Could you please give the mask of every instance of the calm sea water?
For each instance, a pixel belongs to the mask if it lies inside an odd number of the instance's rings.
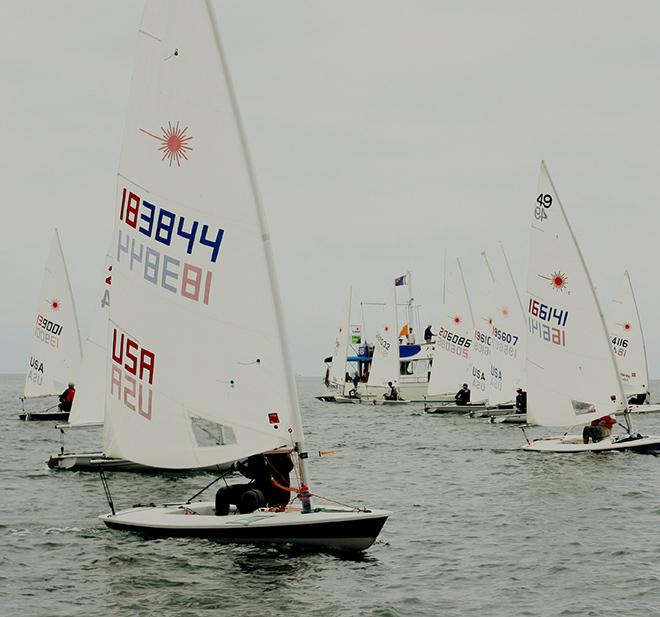
[[[47,471],[44,460],[59,447],[53,423],[22,423],[16,419],[21,377],[0,375],[0,615],[65,617],[98,615],[109,616],[299,615],[530,616],[647,616],[660,614],[660,567],[658,563],[660,508],[660,458],[625,453],[575,456],[521,453],[522,435],[518,428],[457,417],[427,416],[419,408],[393,409],[322,404],[312,398],[320,389],[320,379],[298,379],[309,450],[340,449],[337,455],[311,459],[313,491],[345,502],[389,509],[393,512],[378,542],[359,559],[279,549],[221,545],[208,540],[144,540],[127,533],[107,530],[95,517],[108,509],[97,475]],[[189,496],[211,479],[207,476],[166,477],[115,473],[109,478],[116,505],[123,508],[139,501],[166,501]],[[637,429],[660,435],[660,415],[637,416]],[[99,432],[75,431],[66,442],[92,448]]]

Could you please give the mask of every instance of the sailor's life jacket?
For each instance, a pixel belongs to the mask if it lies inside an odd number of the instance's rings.
[[[68,387],[59,397],[60,404],[59,406],[62,411],[70,411],[72,407],[72,403],[74,399],[75,393],[75,387]]]

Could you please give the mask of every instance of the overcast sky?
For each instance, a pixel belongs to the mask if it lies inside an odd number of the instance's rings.
[[[224,0],[216,2],[221,28],[271,228],[295,368],[301,374],[320,374],[322,358],[329,354],[348,285],[353,284],[354,299],[373,301],[389,296],[393,278],[411,269],[424,321],[434,322],[440,306],[444,249],[472,260],[504,241],[523,293],[526,273],[530,201],[535,195],[540,160],[545,158],[605,307],[620,284],[625,267],[630,270],[645,330],[652,376],[660,377],[660,325],[655,317],[660,301],[657,258],[660,191],[660,2],[552,1],[333,0]],[[111,226],[118,161],[142,3],[135,0],[22,1],[4,2],[0,27],[2,219],[0,235],[2,307],[0,372],[23,372],[28,357],[32,322],[53,227],[59,227],[84,337]]]

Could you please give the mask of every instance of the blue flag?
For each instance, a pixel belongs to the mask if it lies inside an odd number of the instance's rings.
[[[407,281],[406,280],[406,274],[395,279],[395,286],[401,286],[406,285]]]

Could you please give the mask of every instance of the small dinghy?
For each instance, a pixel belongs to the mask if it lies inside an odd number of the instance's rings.
[[[462,265],[459,259],[448,261],[445,254],[443,294],[443,303],[439,321],[433,355],[433,363],[428,385],[427,402],[445,401],[451,404],[455,402],[455,394],[464,382],[468,381],[470,359],[473,349],[474,320],[472,310],[464,280]],[[446,413],[442,406],[438,406],[438,413]],[[435,409],[435,407],[427,404],[428,408]]]
[[[77,376],[81,359],[81,349],[79,327],[70,283],[58,231],[55,229],[44,273],[32,336],[32,344],[29,364],[27,368],[23,394],[20,398],[23,412],[18,416],[21,420],[66,421],[70,411],[61,411],[56,403],[44,410],[32,411],[25,409],[25,401],[32,399],[44,399],[60,395],[71,381]]]
[[[615,413],[624,413],[627,435],[611,436],[611,425],[601,429],[605,438],[589,444],[589,434],[563,436],[528,441],[525,451],[567,453],[629,450],[645,453],[660,450],[660,437],[646,437],[634,432],[618,367],[616,363],[602,311],[585,262],[546,167],[541,163],[538,196],[533,204],[528,277],[528,308],[527,375],[528,393],[527,416],[529,424],[552,427],[594,424]],[[604,425],[613,424],[614,418],[607,418]]]
[[[618,295],[612,300],[608,323],[612,347],[623,385],[629,404],[630,413],[651,413],[660,411],[660,405],[650,405],[651,398],[647,356],[644,335],[640,316],[629,272],[626,269],[622,288]]]
[[[258,460],[267,472],[272,449],[286,449],[287,475],[267,484],[284,492],[286,502],[274,507],[261,489],[232,484],[219,489],[214,503],[206,501],[140,506],[117,511],[104,480],[111,512],[99,517],[109,528],[159,536],[210,537],[224,542],[294,544],[317,550],[365,550],[375,541],[390,513],[358,507],[317,506],[324,498],[311,492],[299,402],[289,355],[269,233],[211,2],[152,1],[147,2],[138,38],[137,56],[120,163],[113,238],[115,248],[108,338],[109,346],[103,437],[103,454],[159,468],[191,469],[243,460]],[[292,466],[295,476],[290,487],[288,476]],[[242,490],[240,500],[228,500]]]
[[[385,303],[381,322],[375,336],[373,356],[368,381],[363,390],[362,403],[374,405],[396,406],[407,405],[411,401],[402,399],[399,392],[401,370],[398,322],[398,317],[396,307],[396,286],[393,286],[393,298]]]
[[[355,404],[360,402],[360,398],[356,388],[353,383],[347,380],[347,355],[351,337],[350,326],[352,298],[352,288],[349,287],[347,302],[341,318],[335,341],[333,354],[324,381],[325,386],[330,392],[329,394],[321,395],[314,398],[323,402],[343,404]]]

